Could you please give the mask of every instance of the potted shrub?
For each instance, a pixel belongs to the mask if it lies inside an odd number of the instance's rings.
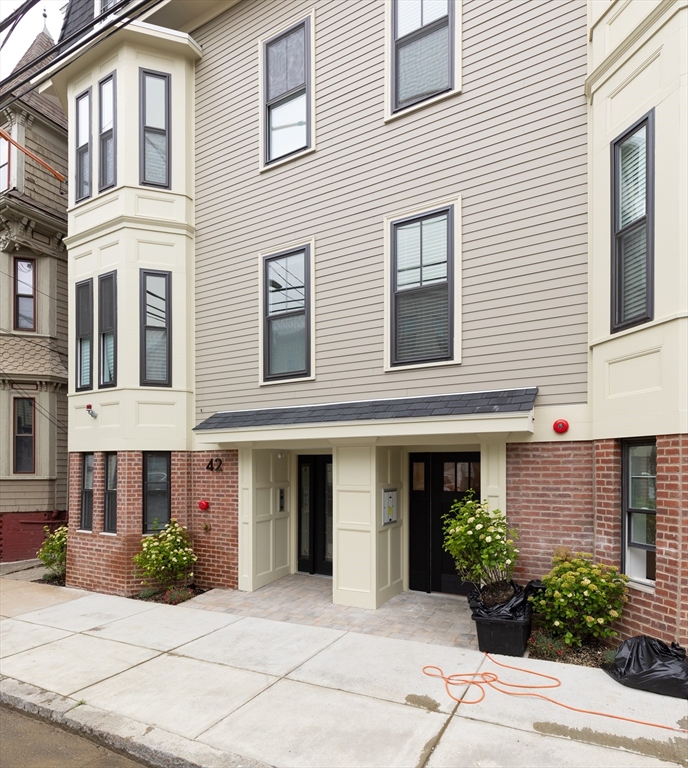
[[[525,651],[530,632],[532,611],[527,599],[528,593],[511,580],[518,553],[515,543],[517,535],[515,530],[508,528],[505,514],[498,509],[491,510],[486,502],[479,502],[470,491],[462,500],[455,502],[443,518],[444,548],[453,558],[458,573],[464,580],[475,584],[475,589],[468,597],[477,631],[480,651],[522,656]]]

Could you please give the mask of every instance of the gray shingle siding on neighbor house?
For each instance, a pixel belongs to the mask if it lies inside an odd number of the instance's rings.
[[[513,388],[538,384],[538,405],[579,403],[587,401],[587,116],[584,83],[586,72],[586,4],[577,0],[549,3],[514,0],[464,0],[462,7],[462,92],[385,123],[385,3],[320,0],[244,0],[191,34],[204,50],[196,66],[196,179],[195,338],[197,422],[208,412]],[[384,216],[420,211],[461,194],[461,268],[461,363],[384,371],[384,364]],[[315,6],[315,152],[259,173],[259,43],[303,18]],[[259,256],[301,244],[314,237],[314,380],[259,385]]]
[[[267,426],[372,420],[384,420],[501,413],[526,412],[532,410],[538,389],[534,388],[489,392],[464,393],[425,397],[367,401],[357,401],[298,407],[276,408],[216,413],[197,426],[195,430],[230,429]]]

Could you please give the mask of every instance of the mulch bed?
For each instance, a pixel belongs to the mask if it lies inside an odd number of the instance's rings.
[[[560,639],[554,638],[539,628],[534,628],[531,637],[528,642],[529,658],[533,658],[591,667],[600,667],[605,663],[613,660],[615,652],[609,645],[602,641],[594,638],[586,642],[580,647],[569,647]]]
[[[179,588],[173,588],[156,591],[146,590],[138,594],[131,596],[132,599],[158,603],[175,605],[202,594],[208,590],[196,586],[194,583],[187,587]]]
[[[62,577],[50,574],[47,574],[41,578],[33,580],[33,583],[37,583],[58,586],[65,586],[65,577]]]

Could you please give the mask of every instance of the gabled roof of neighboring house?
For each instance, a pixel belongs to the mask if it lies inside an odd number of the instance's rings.
[[[24,85],[17,89],[14,95],[22,94],[20,100],[35,111],[58,125],[63,129],[67,130],[67,119],[57,100],[47,95],[38,93],[36,89],[31,90],[27,93],[23,93],[29,85]],[[39,56],[49,51],[55,47],[55,42],[48,32],[45,30],[40,32],[15,67],[13,73],[18,71],[32,62]],[[21,75],[3,85],[0,95],[6,95],[13,91],[14,85],[47,66],[53,56],[51,54]]]
[[[517,412],[526,412],[532,410],[538,390],[536,386],[531,388],[481,392],[461,393],[444,395],[344,402],[330,404],[219,412],[199,424],[195,430],[230,429],[264,426],[274,426],[292,424],[311,424],[327,422],[342,422],[420,418]]]
[[[11,334],[0,334],[0,368],[3,372],[0,376],[6,374],[12,376],[31,376],[37,378],[66,379],[68,374],[65,366],[55,346],[55,342],[43,337],[23,336]]]

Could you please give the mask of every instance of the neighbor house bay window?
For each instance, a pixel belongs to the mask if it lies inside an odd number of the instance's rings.
[[[14,407],[13,431],[14,453],[14,460],[13,473],[18,474],[33,474],[35,470],[35,400],[31,398],[15,398],[13,403]]]
[[[90,88],[76,99],[76,181],[75,202],[91,197],[91,192],[91,94]]]
[[[612,144],[612,188],[613,212],[612,219],[613,239],[612,270],[612,333],[653,319],[654,308],[653,281],[654,208],[653,181],[654,141],[654,113],[650,112]]]
[[[264,108],[266,132],[266,164],[310,147],[310,87],[309,79],[310,19],[307,19],[264,44],[264,57],[266,73],[264,87]]]
[[[171,511],[170,478],[170,464],[171,454],[167,452],[143,452],[143,505],[144,509],[143,528],[143,533],[154,532],[163,528],[169,523]]]
[[[80,530],[92,530],[93,510],[93,491],[94,469],[94,453],[86,453],[82,455],[82,482],[81,505]]]
[[[393,110],[399,110],[452,89],[454,85],[453,80],[454,32],[453,15],[455,11],[453,0],[394,0],[393,7]]]
[[[642,581],[655,581],[656,537],[656,475],[657,453],[655,440],[630,440],[623,443],[623,489],[622,493],[625,537],[625,572],[632,579]]]
[[[310,246],[301,249],[271,256],[265,259],[264,266],[264,380],[308,376],[310,372],[310,306],[309,296],[310,266],[309,262]]]
[[[170,188],[170,75],[141,69],[140,74],[140,87],[141,91],[140,108],[140,184]]]
[[[100,191],[114,186],[116,182],[116,163],[115,92],[115,75],[114,73],[99,83],[99,153],[100,157],[99,168],[99,187]]]
[[[392,364],[397,365],[448,360],[452,358],[453,342],[453,297],[452,292],[453,270],[452,232],[453,228],[453,210],[451,207],[423,215],[393,222],[391,235],[393,284],[392,295]]]
[[[171,386],[171,273],[141,270],[141,294],[140,381],[142,385],[159,386]]]
[[[92,366],[93,326],[93,280],[89,280],[79,283],[75,287],[76,309],[76,390],[90,389],[92,385]]]
[[[17,330],[36,331],[36,317],[35,313],[36,303],[35,297],[36,287],[36,262],[32,259],[25,259],[15,258],[14,263],[15,268],[14,281],[14,328]]]
[[[100,366],[99,387],[115,386],[116,382],[116,322],[117,318],[116,297],[116,272],[99,276],[99,297],[98,301],[99,317],[99,348]]]

